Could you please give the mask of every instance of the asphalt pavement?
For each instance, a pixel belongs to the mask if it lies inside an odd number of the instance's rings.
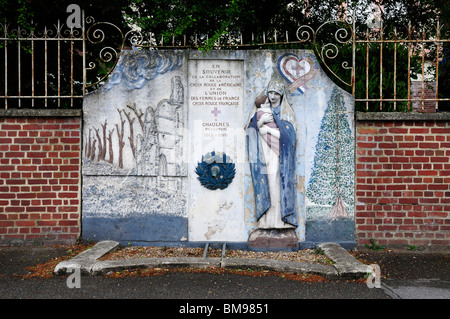
[[[367,264],[376,264],[380,266],[381,282],[382,287],[388,295],[395,299],[450,299],[450,254],[449,250],[433,250],[413,251],[406,249],[397,249],[393,250],[373,251],[360,251],[355,254],[357,258]]]
[[[66,247],[0,247],[0,299],[88,299],[92,300],[107,299],[144,299],[158,300],[157,306],[168,305],[166,300],[177,301],[169,305],[170,311],[182,311],[190,308],[184,304],[190,300],[195,304],[201,305],[202,301],[222,300],[214,309],[223,314],[228,309],[224,309],[224,302],[240,300],[247,302],[277,301],[281,306],[288,305],[292,299],[423,299],[450,299],[449,255],[448,251],[432,252],[405,252],[391,251],[375,252],[369,251],[356,253],[359,264],[375,264],[380,266],[380,288],[369,288],[365,280],[355,280],[350,277],[359,277],[359,272],[352,274],[347,265],[331,275],[323,274],[328,280],[321,282],[304,282],[292,280],[282,275],[261,277],[247,276],[230,273],[215,274],[211,273],[170,272],[156,276],[117,278],[109,278],[103,275],[103,270],[97,273],[81,272],[79,277],[74,277],[77,272],[53,275],[49,278],[40,278],[26,279],[22,276],[30,272],[25,267],[37,265],[68,254]],[[94,269],[100,270],[99,266],[111,267],[111,264],[99,264],[95,256],[91,261],[90,272]],[[257,265],[260,270],[268,266],[271,271],[276,271],[273,264],[265,263]],[[292,270],[289,265],[282,265],[280,271],[288,273]],[[302,270],[316,273],[322,269],[313,268]],[[77,257],[68,260],[77,263]],[[109,272],[116,268],[107,268]],[[174,268],[173,261],[169,266]],[[242,261],[241,266],[247,265]]]

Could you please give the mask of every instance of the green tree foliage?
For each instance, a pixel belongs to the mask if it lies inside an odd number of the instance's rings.
[[[87,16],[93,16],[96,21],[107,21],[123,27],[123,19],[121,11],[124,1],[116,0],[98,0],[94,1],[86,0],[48,0],[44,1],[40,0],[0,0],[0,22],[4,24],[8,24],[15,29],[18,24],[24,30],[28,31],[36,27],[52,26],[58,23],[58,19],[63,24],[70,13],[66,12],[68,5],[73,4],[79,5],[85,12]]]
[[[410,20],[420,28],[430,26],[435,20],[440,11],[440,19],[450,19],[444,15],[449,6],[445,0],[434,1],[430,0],[413,1],[399,0],[366,0],[362,1],[326,0],[319,1],[303,0],[294,1],[290,0],[227,0],[183,0],[175,1],[153,0],[129,0],[123,8],[126,20],[142,28],[158,34],[171,35],[196,34],[207,34],[211,35],[218,32],[240,31],[244,33],[258,33],[264,31],[268,33],[272,30],[295,32],[298,26],[304,24],[310,25],[314,28],[327,21],[344,17],[344,12],[351,13],[355,11],[358,25],[364,25],[374,18],[373,10],[377,9],[371,5],[377,4],[382,8],[379,12],[385,24],[394,26],[399,29],[406,26]]]
[[[31,30],[32,28],[31,22],[34,16],[34,13],[28,2],[24,0],[13,1],[5,0],[0,0],[0,23],[5,25],[12,22],[16,25],[20,26],[23,30]],[[12,37],[17,35],[11,34]]]
[[[273,31],[277,30],[282,37],[285,31],[289,32],[291,41],[297,40],[295,36],[297,29],[300,25],[308,25],[314,30],[321,29],[316,39],[316,48],[319,52],[327,43],[334,42],[336,30],[344,24],[322,25],[327,21],[348,17],[355,12],[357,34],[361,38],[369,27],[379,28],[379,17],[384,23],[384,38],[392,38],[395,29],[400,37],[407,37],[408,25],[410,21],[417,31],[425,30],[430,37],[436,36],[436,18],[446,25],[450,16],[448,2],[443,0],[434,1],[430,0],[414,1],[397,0],[363,1],[350,1],[334,0],[310,1],[234,0],[230,1],[204,0],[165,1],[159,0],[130,0],[130,4],[125,10],[127,19],[144,30],[151,31],[164,37],[167,44],[174,37],[200,35],[209,35],[208,41],[200,42],[200,49],[209,50],[217,40],[222,39],[222,43],[228,43],[231,38],[243,37],[244,43],[251,43],[253,33],[258,38],[264,31],[267,43],[274,41]],[[380,72],[381,50],[383,56],[382,71],[382,98],[408,98],[408,46],[401,44],[388,43],[383,45],[371,44],[369,48],[369,80],[368,84],[369,98],[380,98]],[[345,60],[350,67],[352,62],[352,46],[335,43],[339,49],[337,58],[325,61],[334,74],[347,83],[351,83],[351,71],[341,66]],[[357,44],[355,62],[356,98],[366,99],[366,58],[367,48],[365,44]],[[408,111],[408,102],[389,102],[383,102],[383,111]],[[312,49],[312,41],[303,44],[287,45],[267,45],[263,48],[279,49],[298,48]],[[360,111],[380,111],[380,102],[370,102],[367,107],[366,102],[358,102],[356,108]],[[420,60],[416,51],[410,60],[412,79],[420,72]],[[448,73],[448,63],[440,65],[441,78]],[[445,90],[445,86],[447,81],[441,80],[441,96]],[[328,69],[323,65],[325,69],[333,79],[340,83]],[[351,87],[341,83],[341,86],[351,93]],[[396,72],[394,75],[394,58],[397,60]],[[254,43],[262,43],[261,38]]]

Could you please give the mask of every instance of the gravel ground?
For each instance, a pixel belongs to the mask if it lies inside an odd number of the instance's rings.
[[[204,248],[167,247],[150,247],[132,246],[130,247],[124,247],[106,255],[100,260],[112,260],[123,259],[144,258],[181,257],[203,257],[204,252]],[[326,256],[311,249],[306,249],[295,252],[258,252],[238,250],[226,250],[225,258],[242,258],[265,259],[273,259],[285,261],[292,261],[310,263],[330,264],[330,260]],[[216,257],[220,258],[222,255],[222,250],[210,248],[209,247],[207,257]]]

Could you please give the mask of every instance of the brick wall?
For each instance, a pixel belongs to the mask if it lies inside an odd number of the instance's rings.
[[[356,162],[356,204],[355,225],[358,244],[363,245],[373,238],[376,243],[391,245],[450,245],[450,159],[450,122],[437,120],[396,120],[372,121],[357,121]]]
[[[47,243],[73,243],[80,235],[80,143],[81,122],[80,117],[0,117],[0,245]]]
[[[355,232],[358,245],[363,245],[373,238],[377,243],[388,244],[450,246],[450,116],[444,113],[422,114],[408,118],[407,114],[385,113],[384,118],[378,114],[363,113],[357,117],[356,166],[356,195]],[[37,112],[40,116],[33,113],[9,112],[2,111],[0,117],[0,245],[44,243],[73,243],[79,237],[81,230],[80,176],[81,112],[66,112],[51,110]]]

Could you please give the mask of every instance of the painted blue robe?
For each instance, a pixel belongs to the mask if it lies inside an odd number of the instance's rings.
[[[298,226],[298,222],[296,202],[296,180],[295,176],[296,140],[295,128],[290,122],[280,119],[280,106],[272,109],[274,119],[280,131],[280,188],[281,210],[281,217],[283,221],[296,227]],[[268,180],[264,156],[255,113],[249,124],[247,131],[247,146],[254,190],[255,198],[256,216],[258,221],[271,206]]]

